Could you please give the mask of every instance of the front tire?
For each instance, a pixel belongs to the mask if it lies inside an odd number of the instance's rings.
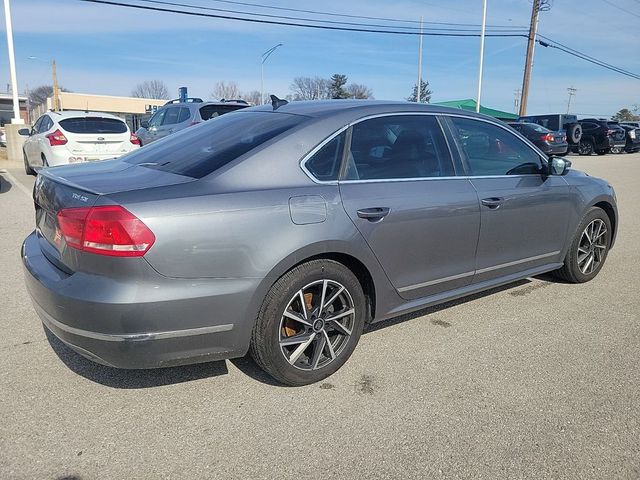
[[[36,173],[33,169],[29,164],[26,154],[26,153],[23,152],[23,156],[25,173],[28,175],[36,175]]]
[[[570,283],[582,283],[592,280],[598,274],[605,262],[610,245],[612,232],[610,219],[602,209],[597,207],[592,207],[583,218],[578,227],[564,260],[564,266],[553,274]]]
[[[253,330],[250,351],[256,363],[276,380],[286,385],[299,386],[314,383],[324,379],[336,372],[349,358],[357,345],[363,329],[367,310],[365,297],[358,279],[347,267],[335,261],[320,259],[299,265],[284,275],[272,286],[263,303]]]

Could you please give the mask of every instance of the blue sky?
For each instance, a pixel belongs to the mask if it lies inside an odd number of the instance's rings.
[[[351,81],[368,85],[377,99],[402,99],[409,95],[417,76],[418,37],[318,30],[189,17],[78,2],[74,0],[12,0],[14,38],[20,91],[50,82],[49,59],[56,58],[60,84],[73,91],[109,95],[129,95],[136,83],[146,79],[162,79],[177,96],[177,87],[187,85],[191,96],[209,97],[217,80],[236,81],[243,90],[260,90],[260,54],[276,43],[285,44],[267,62],[265,72],[265,89],[284,97],[293,77],[345,73]],[[552,11],[541,13],[539,32],[567,45],[635,73],[640,73],[640,3],[635,0],[611,0],[619,9],[596,0],[554,0]],[[572,103],[572,113],[607,116],[624,107],[640,104],[640,81],[600,68],[556,50],[537,46],[529,103],[529,114],[565,110],[569,85],[579,89]],[[426,21],[480,23],[482,0],[435,1],[387,0],[350,1],[250,0],[255,3],[388,18],[417,19],[422,15]],[[432,102],[475,97],[478,66],[479,38],[425,38],[423,72],[433,92]],[[486,43],[483,105],[513,112],[514,91],[521,86],[526,38],[488,38]],[[531,0],[488,0],[488,24],[528,26]],[[234,6],[210,0],[182,0],[186,3],[241,10],[257,8]],[[0,50],[2,91],[9,78],[6,44]],[[2,44],[6,43],[2,21]],[[29,60],[30,55],[44,60]]]

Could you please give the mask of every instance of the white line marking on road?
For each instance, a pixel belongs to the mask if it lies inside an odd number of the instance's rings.
[[[8,178],[11,184],[15,186],[28,196],[30,198],[32,198],[32,192],[15,178],[13,175],[6,170],[2,170],[0,173]]]

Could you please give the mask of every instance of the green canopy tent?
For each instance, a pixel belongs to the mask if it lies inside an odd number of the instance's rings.
[[[457,100],[433,103],[433,105],[452,107],[475,112],[476,110],[476,101],[472,99],[465,99],[463,100]],[[485,107],[481,105],[480,108],[480,113],[505,121],[509,121],[518,120],[518,115]]]

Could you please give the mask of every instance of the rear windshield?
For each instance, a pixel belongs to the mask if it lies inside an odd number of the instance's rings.
[[[550,133],[551,131],[543,126],[532,123],[527,123],[526,126],[530,129],[536,132],[541,133]]]
[[[126,162],[181,175],[197,178],[202,178],[264,143],[299,124],[307,118],[303,116],[262,112],[238,112],[217,118],[183,130],[139,149],[123,157]]]
[[[60,126],[69,133],[88,134],[119,134],[127,132],[127,125],[122,121],[108,118],[92,117],[80,117],[76,118],[70,118],[59,121]]]
[[[208,120],[216,117],[239,109],[246,108],[245,106],[238,106],[226,105],[222,106],[218,105],[207,105],[200,108],[200,115],[203,120]]]

